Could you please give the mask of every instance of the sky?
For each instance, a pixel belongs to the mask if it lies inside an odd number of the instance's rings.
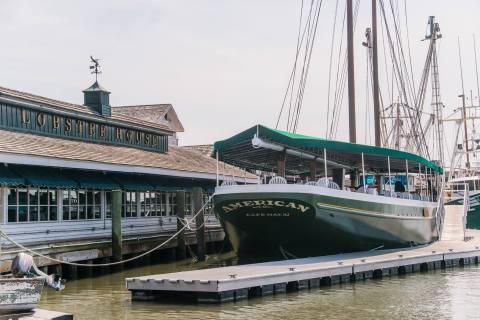
[[[274,127],[289,78],[295,53],[301,0],[234,0],[120,1],[0,0],[0,86],[79,104],[83,102],[82,90],[90,86],[94,79],[88,68],[90,54],[101,59],[102,72],[98,81],[111,92],[111,105],[132,105],[162,103],[172,103],[186,130],[180,136],[181,145],[208,144],[228,137],[258,123]],[[419,81],[427,50],[427,43],[420,40],[425,36],[428,15],[434,15],[439,23],[443,37],[439,44],[439,58],[442,99],[446,107],[444,113],[449,114],[460,105],[461,86],[458,55],[457,38],[461,41],[465,89],[468,95],[477,96],[476,78],[472,35],[480,30],[480,1],[460,0],[454,2],[446,0],[391,0],[403,8],[406,4],[414,78]],[[299,133],[324,136],[327,124],[326,113],[329,59],[335,0],[323,0],[319,23],[300,120]],[[366,53],[362,45],[365,28],[370,26],[370,1],[361,0],[355,36],[356,70],[357,130],[358,142],[371,144],[372,138],[365,129],[371,127],[371,113],[366,112]],[[348,118],[343,110],[336,139],[348,139]],[[447,136],[451,137],[452,129],[446,129]],[[344,7],[344,0],[339,0],[340,8]]]

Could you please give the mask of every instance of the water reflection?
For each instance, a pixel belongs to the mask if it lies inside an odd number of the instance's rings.
[[[211,264],[192,264],[188,261],[135,268],[121,272],[68,282],[66,290],[61,293],[45,290],[40,307],[74,313],[76,319],[242,319],[353,319],[464,319],[480,318],[480,268],[476,266],[466,268],[416,274],[357,283],[254,299],[220,305],[165,304],[152,302],[132,302],[129,292],[125,288],[124,277],[171,272],[213,266],[231,262],[232,255],[213,257]]]

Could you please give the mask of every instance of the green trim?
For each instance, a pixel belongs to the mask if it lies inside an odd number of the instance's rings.
[[[16,166],[14,170],[20,175],[25,178],[26,184],[31,186],[43,188],[78,188],[78,183],[72,180],[64,174],[65,173],[61,170],[45,167],[37,168],[39,167],[22,167]]]
[[[313,148],[332,150],[340,152],[357,153],[362,153],[372,155],[376,155],[412,161],[419,163],[439,173],[443,173],[443,169],[434,163],[420,156],[410,153],[393,149],[331,140],[288,132],[269,128],[262,125],[257,125],[228,139],[215,142],[213,150],[214,153],[233,147],[238,143],[245,141],[247,139],[252,139],[258,133],[259,138],[266,138],[270,141],[298,149]]]
[[[84,189],[111,190],[120,189],[120,185],[112,180],[107,174],[101,172],[95,171],[69,171],[65,173],[68,177],[75,181],[79,184],[80,188]]]
[[[25,179],[21,177],[7,167],[2,165],[1,167],[0,165],[0,185],[3,186],[15,186],[26,185],[26,183]]]

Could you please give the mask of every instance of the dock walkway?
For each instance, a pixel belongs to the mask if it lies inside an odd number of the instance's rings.
[[[151,300],[168,298],[189,299],[197,302],[216,303],[239,300],[251,297],[268,295],[287,291],[362,280],[373,278],[473,264],[479,263],[480,254],[480,230],[464,230],[463,215],[463,206],[446,206],[444,235],[442,235],[441,240],[428,245],[402,249],[369,251],[307,258],[208,269],[130,278],[126,278],[127,289],[131,291],[133,300]]]

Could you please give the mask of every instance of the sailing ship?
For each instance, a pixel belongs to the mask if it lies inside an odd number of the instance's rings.
[[[224,177],[221,185],[217,186],[213,198],[214,208],[235,251],[241,259],[269,259],[273,257],[303,257],[384,248],[396,248],[427,244],[439,238],[443,216],[442,211],[443,198],[439,196],[443,172],[438,163],[414,153],[382,147],[377,51],[376,0],[372,1],[372,30],[368,31],[369,40],[367,45],[372,53],[371,60],[373,68],[372,80],[374,97],[375,146],[356,144],[353,50],[353,33],[352,0],[346,0],[349,113],[349,143],[303,135],[296,133],[300,108],[293,111],[297,118],[286,132],[261,125],[257,125],[227,139],[214,144],[213,156],[222,161],[261,174],[261,183],[254,185],[240,185]],[[426,71],[436,68],[435,40],[439,29],[432,16],[429,21],[430,27],[430,45]],[[411,128],[419,153],[427,149],[420,121],[413,115]],[[300,94],[303,94],[305,77],[302,71]],[[420,96],[424,94],[426,80],[422,80]],[[417,115],[421,113],[417,104],[413,109]],[[438,82],[438,69],[435,78]]]
[[[285,253],[300,257],[383,248],[396,248],[430,243],[438,238],[437,189],[442,169],[432,162],[413,154],[391,149],[323,139],[285,132],[258,125],[228,139],[215,143],[214,151],[222,161],[235,164],[251,170],[276,171],[277,175],[257,185],[240,185],[228,180],[216,188],[213,198],[214,208],[234,249],[240,258],[253,259],[281,256]],[[306,176],[311,178],[301,182],[288,181],[285,176]],[[413,172],[420,181],[403,184],[400,178],[410,177]],[[317,163],[322,167],[321,178],[317,179]],[[351,175],[350,187],[345,182],[345,174]],[[413,191],[411,187],[416,185],[426,187]]]

